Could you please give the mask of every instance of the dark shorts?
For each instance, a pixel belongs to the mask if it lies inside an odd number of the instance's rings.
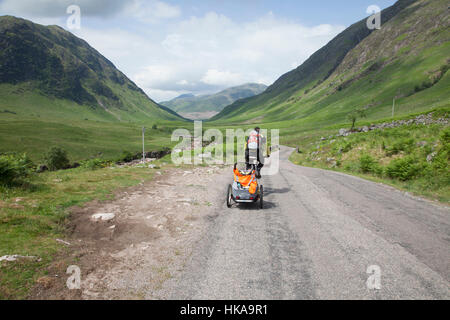
[[[261,163],[260,158],[260,151],[258,147],[257,152],[257,159],[258,163],[257,167],[259,171],[260,169],[265,165]],[[249,153],[250,153],[248,148],[246,148],[245,153],[245,160],[248,167],[249,167]]]

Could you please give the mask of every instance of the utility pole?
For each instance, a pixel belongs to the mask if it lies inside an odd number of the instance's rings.
[[[395,106],[395,96],[393,99],[392,114],[392,118],[394,118]]]
[[[143,164],[145,164],[145,127],[142,127],[142,149],[143,147],[142,152],[143,152],[142,156]]]

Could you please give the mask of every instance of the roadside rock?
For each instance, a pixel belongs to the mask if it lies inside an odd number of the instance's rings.
[[[448,116],[435,119],[433,117],[433,113],[425,114],[420,115],[415,118],[406,120],[395,120],[391,122],[378,124],[372,124],[369,126],[364,126],[360,128],[355,128],[354,132],[343,128],[341,128],[336,136],[341,136],[345,137],[351,134],[362,132],[369,132],[369,131],[389,128],[393,128],[401,126],[410,125],[429,125],[436,124],[445,125],[449,125],[449,118]]]
[[[96,221],[100,221],[98,220],[105,221],[109,221],[115,218],[115,214],[113,213],[98,213],[91,216],[91,220]]]
[[[31,256],[15,255],[6,255],[1,257],[0,258],[0,262],[3,261],[10,261],[8,262],[16,261],[22,259],[29,259],[39,261],[41,261],[41,259],[35,256]]]
[[[68,246],[72,245],[68,242],[61,239],[56,239],[57,242],[64,244]]]
[[[432,152],[432,153],[428,155],[426,159],[427,161],[428,162],[432,162],[434,158],[437,154],[437,152]]]
[[[425,141],[419,141],[421,142],[417,142],[417,146],[422,147],[426,146],[427,144],[427,142]]]

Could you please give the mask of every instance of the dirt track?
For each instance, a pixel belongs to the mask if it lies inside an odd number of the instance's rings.
[[[152,181],[117,193],[114,200],[105,202],[94,201],[81,208],[73,208],[71,218],[70,255],[61,257],[50,269],[50,274],[33,291],[33,299],[153,299],[164,282],[183,269],[185,261],[191,255],[191,250],[204,232],[210,214],[216,209],[212,204],[221,201],[217,198],[231,170],[215,167],[198,167],[194,169],[166,169],[161,175],[157,174]],[[75,264],[81,268],[81,290],[68,290],[65,281],[68,276],[64,272],[68,264]],[[92,221],[92,215],[97,213],[115,213],[115,218],[109,221]]]
[[[273,176],[264,176],[262,180],[266,190],[264,211],[252,205],[240,205],[228,210],[225,203],[226,188],[232,177],[231,169],[199,167],[190,171],[179,169],[170,170],[149,183],[118,194],[117,199],[105,204],[92,203],[74,212],[73,218],[75,250],[82,273],[82,290],[66,290],[63,280],[47,289],[36,289],[36,298],[131,299],[403,299],[450,299],[449,283],[450,277],[450,209],[415,198],[389,187],[339,173],[295,166],[287,160],[292,149],[284,148],[280,151],[280,172]],[[367,267],[377,265],[381,272],[381,289],[368,289],[366,283],[368,276]],[[92,223],[91,214],[111,211],[117,215],[113,221]]]

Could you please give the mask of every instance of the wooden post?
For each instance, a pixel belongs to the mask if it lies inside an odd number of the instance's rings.
[[[142,156],[143,164],[145,164],[145,127],[143,127],[142,130],[142,147],[143,152]]]

